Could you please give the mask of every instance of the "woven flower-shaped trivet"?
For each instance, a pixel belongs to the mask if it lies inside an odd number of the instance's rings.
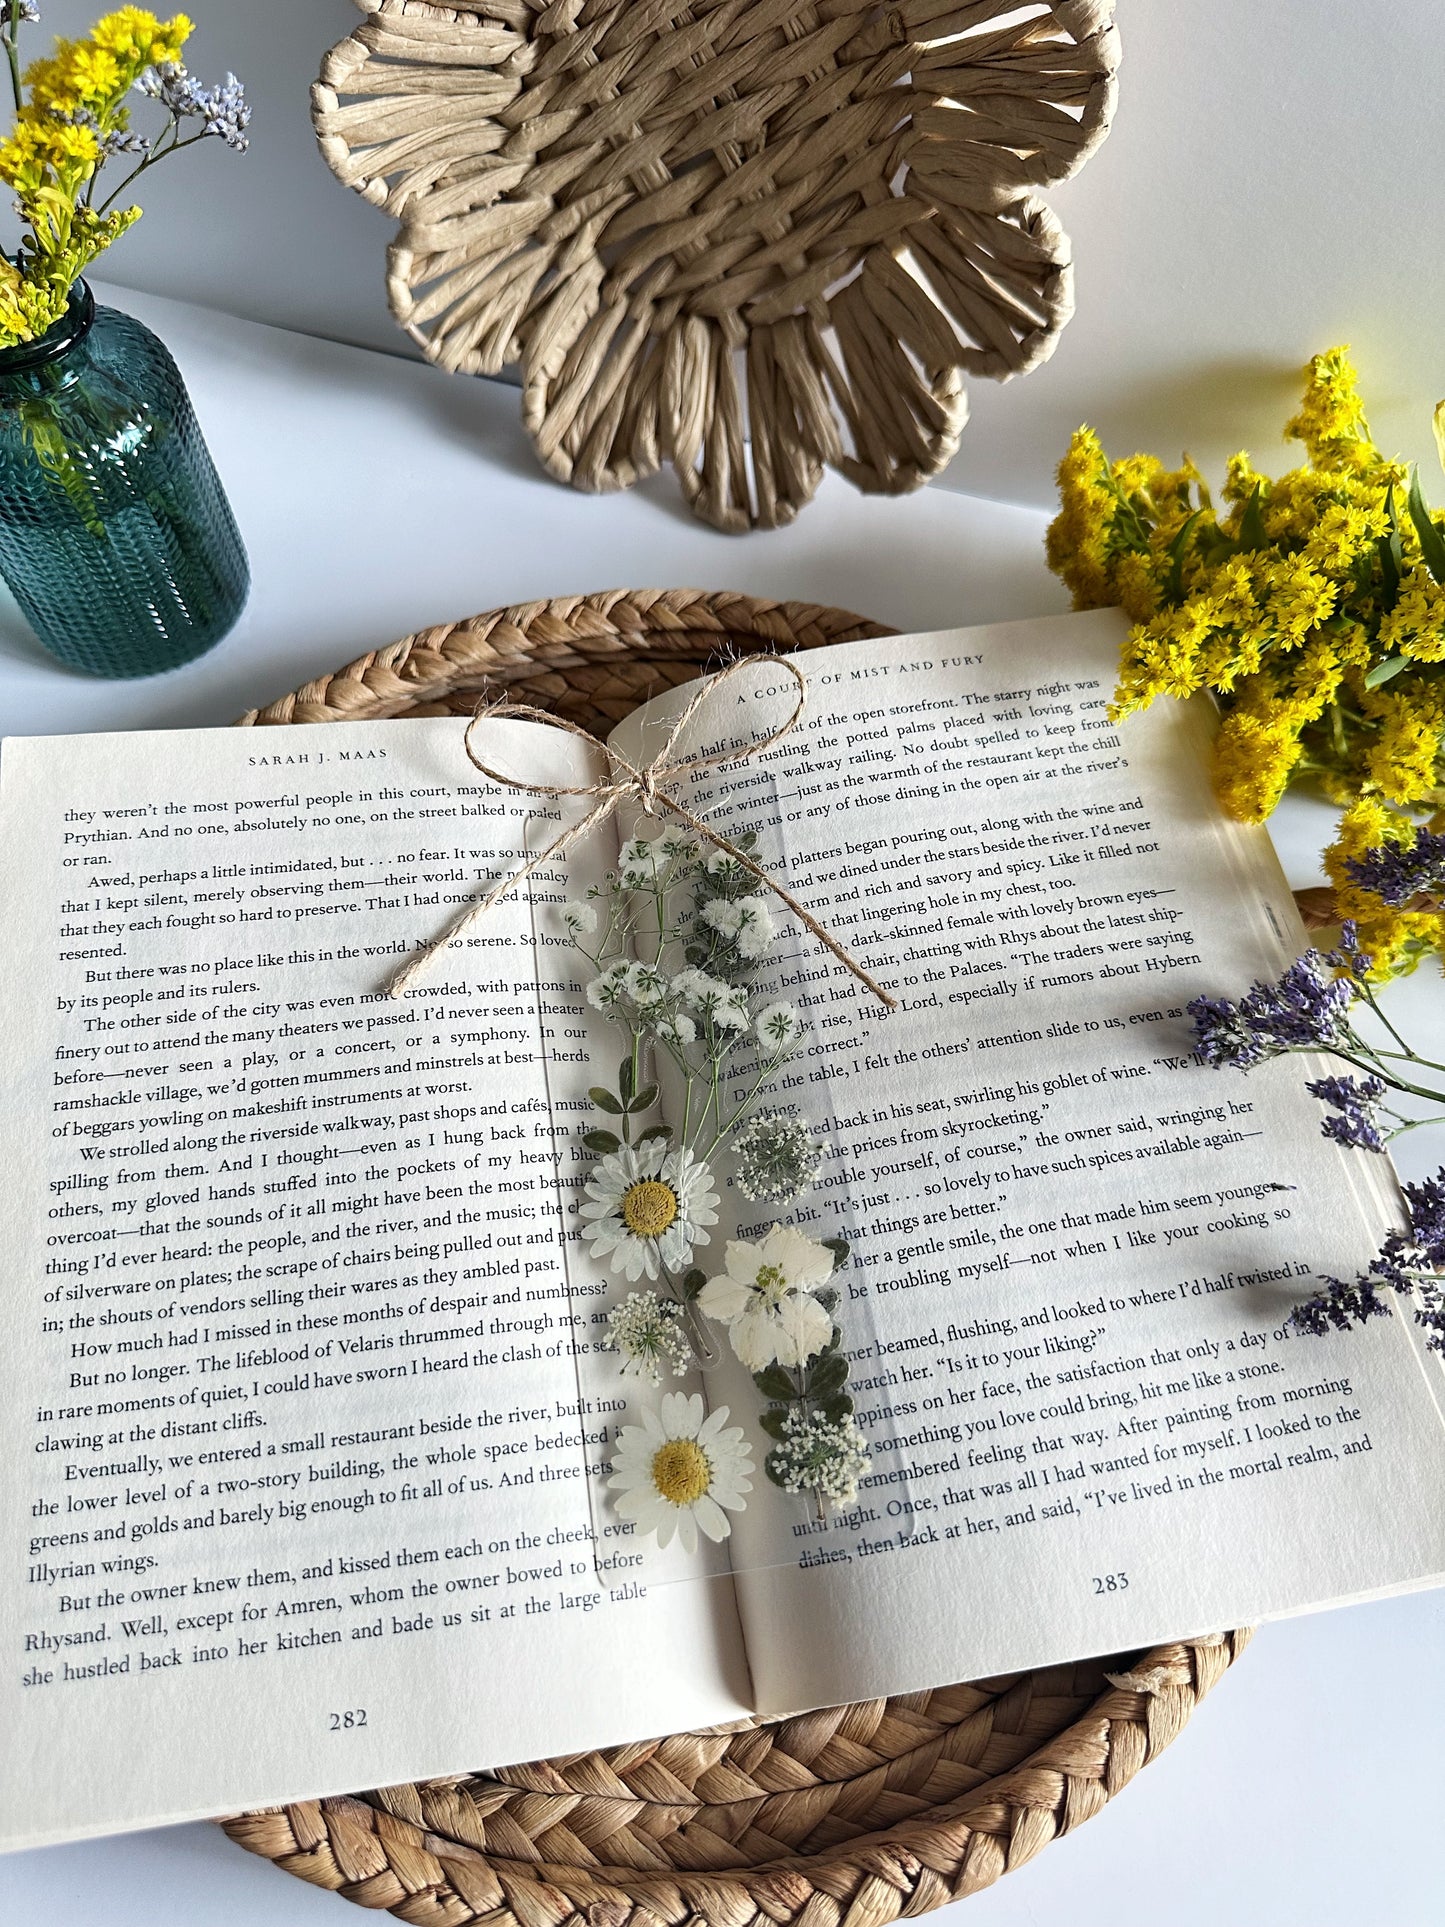
[[[790,1720],[684,1733],[579,1755],[241,1814],[223,1823],[232,1839],[291,1874],[424,1927],[878,1927],[980,1890],[1098,1811],[1173,1739],[1249,1637],[1246,1631],[814,1712]],[[629,589],[515,605],[416,633],[245,715],[243,725],[269,727],[471,712],[482,693],[537,704],[602,735],[643,701],[737,655],[818,647],[892,632],[839,608],[688,589]],[[477,1732],[477,1758],[487,1757],[487,1733]],[[965,1600],[939,1607],[967,1613]]]
[[[524,419],[545,468],[581,489],[623,488],[669,459],[693,511],[725,531],[790,522],[831,464],[865,490],[900,493],[923,483],[950,460],[967,417],[964,374],[1006,379],[1046,359],[1073,307],[1067,239],[1036,191],[1074,173],[1108,132],[1118,52],[1112,0],[606,0],[356,0],[369,20],[328,55],[313,100],[323,154],[341,179],[401,219],[388,270],[392,311],[432,358],[447,369],[488,374],[521,363]]]

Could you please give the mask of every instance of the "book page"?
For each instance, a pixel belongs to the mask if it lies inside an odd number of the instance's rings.
[[[631,1739],[744,1714],[748,1688],[730,1589],[701,1585],[648,1594],[623,1543],[594,1547],[587,1468],[606,1457],[608,1410],[579,1410],[575,1356],[588,1339],[561,1267],[569,1220],[556,1143],[586,1107],[585,1017],[546,910],[562,896],[558,870],[500,903],[400,1001],[382,994],[398,961],[561,826],[563,807],[488,784],[465,763],[459,719],[312,728],[11,740],[0,766],[0,855],[7,915],[1,1238],[6,1255],[7,1355],[0,1808],[7,1846],[196,1816]],[[492,723],[481,746],[525,775],[570,785],[596,779],[602,758],[560,731]],[[575,847],[566,888],[580,891],[616,857],[611,831]]]
[[[904,1002],[890,1018],[802,931],[775,980],[812,1023],[783,1095],[831,1139],[831,1155],[801,1215],[811,1236],[845,1235],[853,1247],[840,1319],[873,1464],[853,1508],[821,1520],[765,1483],[734,1532],[734,1557],[760,1711],[772,1713],[1125,1648],[1431,1578],[1445,1567],[1439,1376],[1400,1317],[1327,1342],[1292,1335],[1285,1318],[1314,1275],[1362,1268],[1392,1216],[1388,1164],[1324,1140],[1303,1065],[1285,1060],[1246,1078],[1197,1065],[1184,1006],[1197,993],[1239,995],[1253,977],[1275,977],[1305,939],[1265,832],[1224,821],[1209,789],[1209,711],[1166,703],[1114,730],[1105,718],[1123,622],[1101,614],[807,651],[808,717],[776,750],[689,790],[689,804],[722,829],[764,828],[764,861]],[[792,683],[763,669],[732,678],[697,719],[690,747],[764,734],[792,705]],[[653,753],[680,701],[674,694],[623,725],[616,739],[634,761]],[[714,1397],[759,1402],[737,1368],[717,1374]]]

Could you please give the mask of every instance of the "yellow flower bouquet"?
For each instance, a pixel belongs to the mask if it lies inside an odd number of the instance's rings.
[[[1303,403],[1284,431],[1304,444],[1308,462],[1275,479],[1256,471],[1246,453],[1231,460],[1218,510],[1204,479],[1186,456],[1177,470],[1143,453],[1111,462],[1091,429],[1079,429],[1059,470],[1061,509],[1048,531],[1047,557],[1081,608],[1120,605],[1132,619],[1112,712],[1120,719],[1158,698],[1214,691],[1224,714],[1216,749],[1216,787],[1223,806],[1241,820],[1264,820],[1290,784],[1311,781],[1344,810],[1338,837],[1325,855],[1340,914],[1358,921],[1360,944],[1381,976],[1409,969],[1427,952],[1445,950],[1445,907],[1429,896],[1394,907],[1363,885],[1349,867],[1370,850],[1410,846],[1421,823],[1439,829],[1445,815],[1445,534],[1412,472],[1383,456],[1371,440],[1346,350],[1335,347],[1309,362]]]
[[[0,0],[0,33],[11,77],[16,119],[0,150],[0,178],[14,190],[24,233],[17,247],[0,258],[0,348],[37,340],[65,316],[72,288],[96,258],[141,217],[139,206],[115,206],[139,176],[171,154],[211,135],[244,152],[249,112],[241,85],[232,75],[217,88],[203,88],[181,66],[181,52],[193,25],[183,14],[164,22],[148,10],[126,5],[98,20],[86,38],[56,41],[52,54],[21,69],[20,29],[40,18],[35,0]],[[150,138],[132,132],[130,101],[136,93],[153,101],[166,116],[161,133]],[[130,163],[116,187],[102,199],[97,186],[105,166],[119,159]]]

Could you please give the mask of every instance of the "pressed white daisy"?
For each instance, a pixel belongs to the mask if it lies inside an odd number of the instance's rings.
[[[836,1266],[833,1252],[793,1228],[775,1224],[759,1242],[728,1241],[724,1256],[725,1272],[705,1283],[696,1302],[701,1313],[725,1325],[736,1356],[754,1373],[775,1361],[789,1367],[800,1365],[826,1346],[833,1332],[833,1318],[812,1294],[827,1284]]]
[[[703,903],[699,913],[702,921],[719,934],[731,938],[736,937],[742,926],[743,918],[741,905],[737,902],[722,898],[715,898]]]
[[[758,1012],[754,1022],[757,1037],[767,1051],[778,1054],[792,1045],[802,1032],[802,1021],[794,1005],[780,1001],[768,1005]]]
[[[638,1146],[625,1146],[600,1158],[586,1181],[586,1201],[579,1207],[583,1233],[596,1260],[606,1260],[630,1280],[657,1277],[661,1266],[674,1271],[689,1262],[695,1245],[709,1241],[709,1228],[716,1223],[718,1194],[709,1168],[686,1150],[668,1151],[663,1140],[654,1140]]]
[[[765,954],[775,937],[775,927],[767,905],[763,897],[755,895],[735,902],[734,906],[739,916],[736,940],[739,951],[746,959],[756,959]]]
[[[564,925],[573,936],[595,933],[597,925],[597,910],[591,902],[569,902],[563,913]]]
[[[616,1512],[665,1548],[676,1535],[687,1554],[696,1551],[699,1532],[716,1543],[728,1537],[732,1528],[727,1513],[743,1510],[751,1488],[752,1458],[741,1427],[728,1427],[729,1409],[721,1406],[709,1416],[700,1394],[669,1393],[662,1397],[658,1411],[643,1410],[641,1425],[621,1427],[613,1459],[615,1469],[608,1486],[617,1493]]]

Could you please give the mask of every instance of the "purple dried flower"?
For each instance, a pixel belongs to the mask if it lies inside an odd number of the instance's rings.
[[[246,103],[244,87],[234,74],[228,73],[224,83],[214,88],[205,88],[178,63],[167,63],[147,69],[136,81],[137,90],[156,101],[176,118],[201,118],[203,135],[220,137],[233,151],[244,152],[249,147],[246,129],[251,119],[251,107]]]
[[[1411,846],[1386,845],[1368,850],[1361,858],[1347,861],[1345,866],[1355,883],[1381,898],[1388,905],[1399,908],[1420,894],[1445,895],[1445,834],[1419,830]]]
[[[1292,1312],[1290,1322],[1299,1331],[1318,1336],[1332,1329],[1343,1330],[1389,1312],[1389,1305],[1380,1295],[1381,1284],[1414,1300],[1415,1321],[1425,1329],[1427,1347],[1445,1354],[1445,1221],[1445,1172],[1444,1168],[1433,1178],[1403,1187],[1409,1214],[1409,1230],[1390,1234],[1365,1273],[1350,1282],[1326,1277],[1322,1289]]]
[[[1195,1026],[1195,1055],[1206,1065],[1247,1069],[1292,1049],[1327,1049],[1348,1040],[1347,1014],[1355,993],[1351,981],[1328,974],[1331,960],[1312,949],[1296,960],[1274,985],[1257,982],[1237,1005],[1227,1000],[1199,997],[1187,1006]]]
[[[1306,1084],[1308,1092],[1334,1108],[1337,1114],[1326,1118],[1322,1126],[1324,1135],[1347,1147],[1383,1152],[1386,1146],[1377,1115],[1377,1107],[1387,1088],[1382,1080],[1373,1076],[1366,1079],[1330,1076]]]

